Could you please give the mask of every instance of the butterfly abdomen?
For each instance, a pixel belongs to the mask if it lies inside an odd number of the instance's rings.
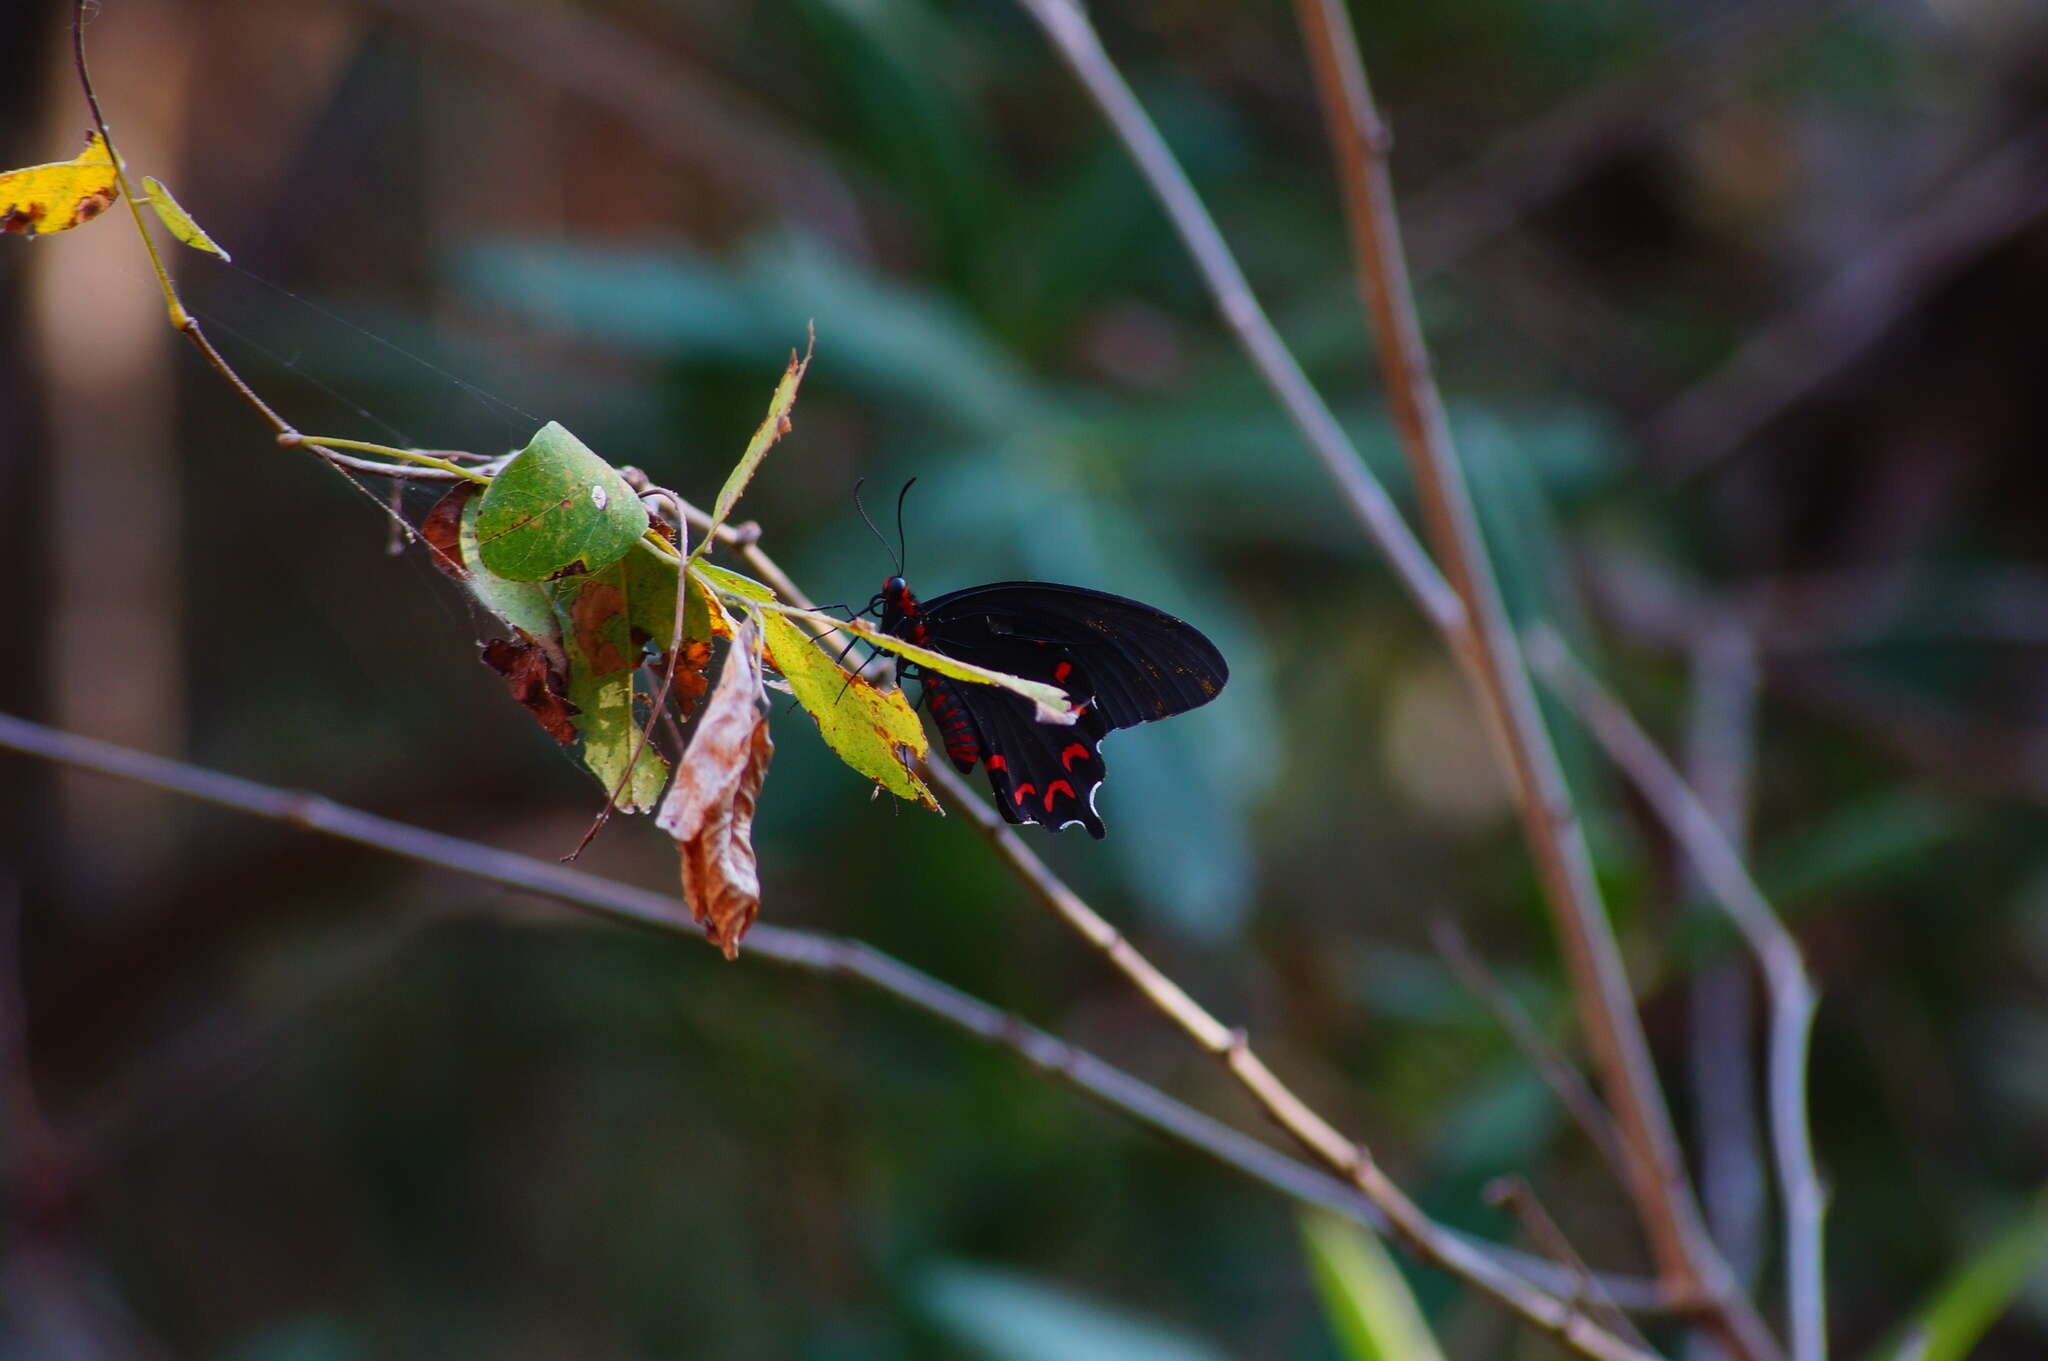
[[[981,758],[982,744],[978,731],[968,710],[948,682],[929,677],[925,682],[925,692],[933,715],[937,722],[948,757],[962,773],[970,772]]]

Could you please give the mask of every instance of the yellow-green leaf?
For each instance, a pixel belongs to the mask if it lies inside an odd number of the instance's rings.
[[[1310,1212],[1302,1215],[1302,1230],[1323,1312],[1348,1361],[1443,1361],[1443,1355],[1399,1269],[1378,1239],[1364,1228],[1326,1212]]]
[[[1081,714],[1059,686],[1030,680],[964,662],[884,633],[865,619],[844,621],[823,613],[763,601],[761,613],[773,611],[850,633],[923,669],[966,682],[1001,686],[1034,703],[1037,722],[1071,726]]]
[[[766,585],[742,574],[708,562],[699,561],[692,564],[692,570],[713,587],[754,601],[773,601],[777,598],[774,590]]]
[[[800,360],[793,350],[786,370],[775,390],[766,416],[717,496],[712,513],[712,523],[702,536],[692,554],[693,559],[702,557],[714,542],[718,528],[723,525],[774,443],[791,429],[790,414],[801,382],[811,358],[811,346]]]
[[[899,753],[904,747],[920,758],[929,746],[918,716],[899,691],[882,691],[845,671],[785,615],[764,609],[756,612],[771,660],[790,685],[797,700],[814,719],[825,742],[847,765],[899,797],[938,808],[928,788],[907,766]]]
[[[232,260],[230,254],[217,244],[177,201],[167,187],[153,177],[145,176],[144,182],[148,192],[148,203],[174,237],[184,244],[195,249],[214,254],[224,261]]]
[[[73,228],[98,216],[118,198],[121,186],[112,155],[98,131],[90,134],[84,151],[72,161],[35,165],[0,174],[0,232],[31,235],[48,234]]]
[[[1867,1361],[1892,1361],[1909,1355],[1920,1361],[1964,1361],[1983,1335],[2032,1283],[2038,1283],[2048,1271],[2048,1188],[2040,1190],[2012,1224],[1964,1258],[1952,1271],[1906,1327],[1866,1355]]]

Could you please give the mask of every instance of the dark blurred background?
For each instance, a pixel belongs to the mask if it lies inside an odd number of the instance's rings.
[[[1529,864],[1460,681],[1225,334],[1124,154],[1021,12],[996,0],[697,0],[557,6],[536,0],[105,0],[88,34],[107,111],[130,165],[163,179],[236,258],[173,257],[188,298],[229,360],[305,431],[497,453],[557,418],[606,455],[708,500],[812,318],[818,351],[795,421],[742,510],[815,598],[863,602],[890,568],[847,496],[910,476],[909,575],[927,594],[1006,576],[1069,580],[1153,600],[1212,633],[1234,670],[1219,704],[1114,743],[1106,843],[1029,833],[1056,866],[1449,1221],[1513,1239],[1479,1188],[1520,1169],[1595,1263],[1643,1269],[1620,1192],[1519,1052],[1430,946],[1430,919],[1446,912],[1559,1043],[1579,1048]],[[1554,620],[1748,830],[1759,875],[1806,945],[1823,993],[1813,1079],[1837,1346],[1853,1357],[2039,1204],[2048,1146],[2048,15],[2028,0],[1399,2],[1355,14],[1396,150],[1424,321],[1512,607]],[[543,904],[296,832],[0,754],[0,906],[20,939],[7,958],[5,1356],[351,1361],[361,1358],[1336,1357],[1285,1202],[880,997],[584,922]],[[488,626],[417,552],[391,557],[381,498],[286,452],[171,333],[123,213],[84,232],[0,245],[0,563],[10,584],[0,708],[546,858],[570,849],[601,799],[474,659]],[[790,713],[760,809],[766,920],[857,935],[1256,1131],[1249,1104],[1016,887],[965,826],[874,799]],[[1287,5],[1146,0],[1098,7],[1106,40],[1217,213],[1275,319],[1390,485],[1406,485],[1377,392],[1310,80]],[[1744,1185],[1749,995],[1666,842],[1562,714],[1554,717],[1682,1127],[1720,1157],[1708,1195],[1747,1270],[1775,1272]],[[0,7],[0,165],[68,158],[86,128],[58,3]],[[1413,1280],[1450,1357],[1553,1355],[1486,1306],[1421,1273]],[[583,863],[641,885],[672,885],[674,852],[646,822],[618,819]],[[2048,1291],[2037,1278],[1976,1353],[1994,1361],[2048,1354]]]

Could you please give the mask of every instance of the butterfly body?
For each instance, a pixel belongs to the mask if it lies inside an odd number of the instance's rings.
[[[927,674],[918,677],[949,757],[964,774],[980,763],[989,778],[999,810],[1010,823],[1038,822],[1055,831],[1078,824],[1099,840],[1106,832],[1093,802],[1106,773],[1099,746],[1109,732],[1184,712],[1214,699],[1228,679],[1228,666],[1215,646],[1189,624],[1141,602],[1085,588],[1037,582],[1005,582],[967,588],[920,601],[901,575],[889,578],[875,599],[884,632],[962,661],[1062,687],[1077,712],[1073,725],[1039,724],[1030,702],[1006,689]]]

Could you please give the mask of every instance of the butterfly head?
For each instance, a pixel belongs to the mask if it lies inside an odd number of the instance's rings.
[[[900,621],[915,618],[919,611],[919,605],[905,578],[899,574],[885,579],[880,592],[869,601],[869,611],[879,613],[885,632],[895,632]]]

